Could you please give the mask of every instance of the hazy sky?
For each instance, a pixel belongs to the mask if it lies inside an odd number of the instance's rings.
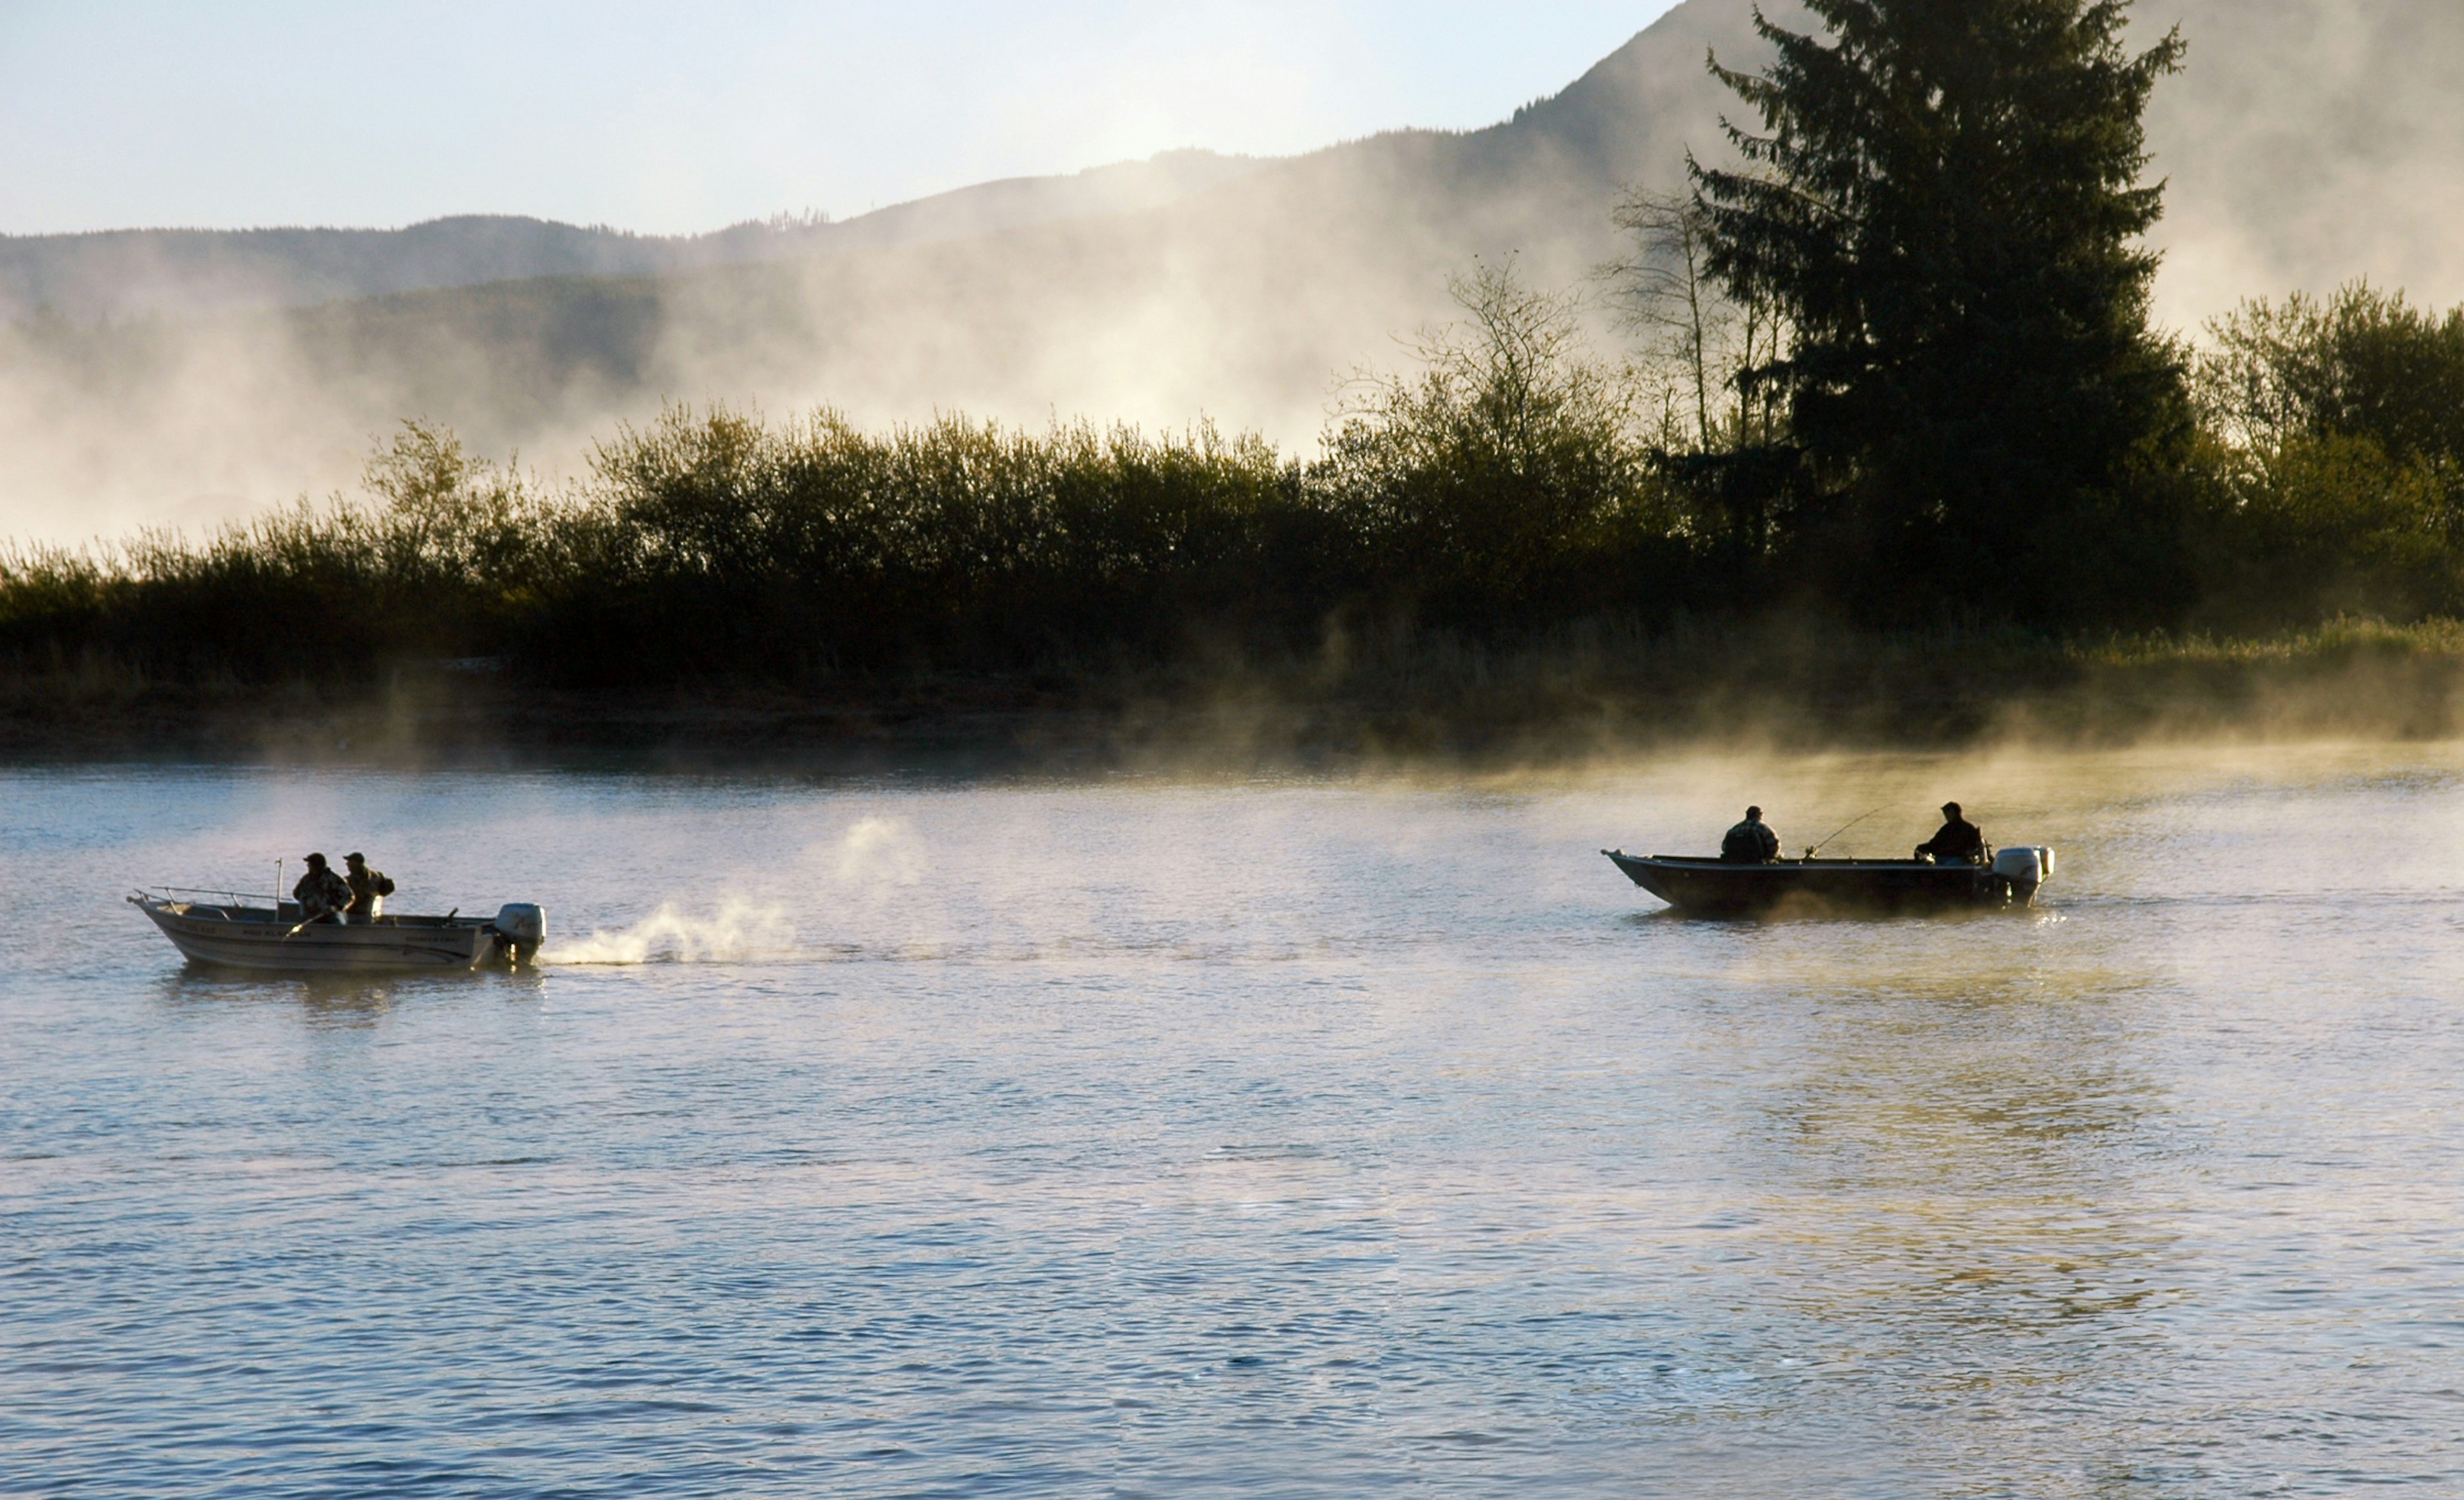
[[[503,211],[672,233],[809,208],[839,216],[989,178],[1074,169],[1185,145],[1284,154],[1397,125],[1480,126],[1561,87],[1674,5],[1675,0],[1049,0],[1030,5],[948,0],[867,4],[769,0],[0,0],[0,233],[143,226],[396,225],[452,212]]]

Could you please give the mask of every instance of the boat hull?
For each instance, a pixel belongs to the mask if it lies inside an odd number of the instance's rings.
[[[1670,856],[1638,856],[1603,851],[1635,884],[1686,914],[1731,915],[1761,914],[1791,907],[1892,913],[2032,904],[2035,887],[2020,885],[1989,868],[1908,861],[1813,860],[1749,865]]]
[[[298,925],[297,914],[259,907],[209,904],[130,897],[186,958],[200,964],[268,972],[317,973],[472,969],[500,956],[501,937],[490,922],[479,918],[389,917],[366,924],[341,925],[325,922]]]

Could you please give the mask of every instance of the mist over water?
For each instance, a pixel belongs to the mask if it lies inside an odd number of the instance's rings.
[[[1877,761],[1700,758],[1545,778],[942,782],[105,768],[6,771],[0,988],[0,1442],[14,1487],[44,1494],[421,1493],[2329,1495],[2377,1482],[2453,1491],[2464,1259],[2458,1248],[2464,752],[2433,747]],[[536,898],[549,909],[552,961],[531,974],[292,982],[191,972],[117,895],[141,879],[258,886],[308,849],[365,849],[415,911]],[[1797,846],[1879,805],[1840,852],[1899,852],[1953,795],[1999,840],[2059,847],[2061,873],[2035,913],[1910,922],[1693,923],[1657,911],[1595,851],[1706,849],[1749,799]]]

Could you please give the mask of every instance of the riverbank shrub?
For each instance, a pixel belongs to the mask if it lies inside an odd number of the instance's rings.
[[[1183,631],[1209,628],[1279,629],[1306,608],[1330,562],[1330,529],[1306,501],[1298,468],[1255,437],[1227,438],[1206,425],[1166,437],[1068,425],[1039,435],[956,417],[872,436],[827,411],[774,428],[739,411],[673,409],[642,429],[626,429],[595,451],[591,476],[549,525],[517,648],[561,680],[589,683],[668,680],[709,673],[803,680],[848,671],[1013,671],[1070,651],[1170,650]]]
[[[2372,613],[2404,620],[2464,612],[2464,306],[2441,316],[2410,305],[2405,298],[2355,282],[2325,300],[2296,294],[2279,303],[2257,299],[2211,324],[2192,382],[2206,435],[2201,473],[2210,494],[2192,548],[2202,572],[2203,614],[2245,628],[2295,622],[2339,613]]]

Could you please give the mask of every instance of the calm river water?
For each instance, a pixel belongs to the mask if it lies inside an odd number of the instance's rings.
[[[1532,781],[1121,779],[1065,783],[100,768],[0,773],[0,1490],[24,1495],[2241,1496],[2464,1491],[2464,751],[2412,748],[1924,761],[1707,760]],[[365,849],[415,911],[540,900],[558,937],[539,974],[306,983],[191,973],[120,894],[141,881],[268,887],[276,857]],[[1796,844],[1881,805],[1840,852],[1904,850],[1953,795],[2000,841],[2055,844],[2063,865],[2038,912],[1990,918],[1706,924],[1661,914],[1596,849],[1707,849],[1750,799]]]

